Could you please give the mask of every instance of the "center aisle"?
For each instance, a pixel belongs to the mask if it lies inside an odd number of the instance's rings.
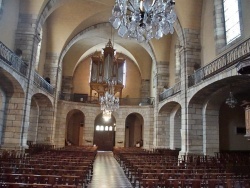
[[[131,184],[124,173],[122,169],[118,163],[113,156],[113,153],[109,151],[98,151],[97,154],[94,164],[93,171],[93,175],[91,183],[88,186],[88,188],[132,188]]]

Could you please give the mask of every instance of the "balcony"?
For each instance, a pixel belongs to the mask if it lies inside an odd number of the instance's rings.
[[[76,94],[64,93],[60,92],[59,95],[59,99],[61,100],[74,102],[78,102],[90,104],[100,104],[99,98],[93,96],[91,97],[86,94]],[[120,98],[119,101],[119,105],[122,106],[143,106],[154,105],[154,99],[153,97],[149,97],[147,98]]]
[[[216,59],[210,63],[205,66],[200,68],[201,69],[196,70],[194,74],[188,76],[188,87],[191,87],[219,73],[220,73],[226,69],[234,66],[239,70],[244,66],[249,66],[249,59],[245,59],[250,56],[250,38],[249,38],[244,41],[232,49],[220,56]],[[181,86],[180,82],[178,82],[172,87],[166,90],[159,95],[159,100],[160,102],[169,97],[181,91],[180,85]]]
[[[28,64],[25,62],[12,51],[8,48],[1,42],[0,43],[0,58],[1,62],[2,62],[6,65],[10,67],[20,74],[25,77],[27,77],[28,69]]]
[[[45,90],[43,91],[50,93],[48,94],[54,95],[55,91],[55,88],[42,77],[37,73],[35,71],[34,78],[34,84],[40,88],[40,89]]]

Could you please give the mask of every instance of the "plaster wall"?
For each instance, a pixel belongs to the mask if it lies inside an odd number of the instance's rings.
[[[176,52],[175,54],[176,49],[176,45],[178,42],[177,43],[178,38],[177,34],[175,33],[177,32],[175,32],[172,37],[171,46],[170,56],[169,71],[169,87],[173,86],[175,84],[176,70]]]
[[[19,11],[19,0],[6,0],[8,1],[4,1],[3,8],[2,16],[0,18],[0,41],[6,45],[7,47],[13,51],[15,51],[15,34],[17,27]]]
[[[202,15],[201,20],[201,62],[201,66],[203,66],[211,62],[216,56],[215,42],[214,35],[214,15],[213,11],[214,7],[214,2],[212,1],[203,1]]]

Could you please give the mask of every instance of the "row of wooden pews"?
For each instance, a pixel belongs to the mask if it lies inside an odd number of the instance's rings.
[[[114,148],[114,156],[121,166],[131,183],[134,187],[147,188],[217,188],[250,188],[250,155],[230,154],[234,157],[234,163],[228,162],[233,160],[228,154],[228,157],[223,157],[222,154],[210,157],[209,156],[193,155],[183,156],[179,157],[177,151],[171,151],[167,149],[160,152],[156,150],[152,151],[147,151],[140,148]]]
[[[71,188],[75,187],[80,188],[87,187],[87,185],[91,180],[93,173],[93,165],[96,155],[97,151],[97,147],[87,146],[66,146],[68,147],[57,149],[53,149],[51,148],[45,151],[34,153],[20,157],[12,157],[14,156],[6,157],[6,155],[0,158],[0,187],[8,188],[31,187],[60,187]]]

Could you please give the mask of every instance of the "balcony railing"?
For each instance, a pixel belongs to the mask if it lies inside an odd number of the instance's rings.
[[[59,93],[59,99],[62,100],[68,101],[85,103],[92,104],[100,104],[99,98],[94,96],[90,96],[83,94],[79,94],[63,93]],[[148,98],[120,98],[119,101],[119,105],[122,106],[127,106],[125,105],[132,106],[139,106],[154,105],[154,98],[150,97]]]
[[[0,43],[0,60],[9,66],[10,66],[19,73],[20,73],[24,76],[27,77],[28,68],[28,64],[26,63],[13,52],[8,48],[1,42]]]
[[[38,86],[40,88],[44,90],[52,95],[54,94],[55,90],[53,86],[49,84],[46,80],[37,73],[35,71],[34,78],[34,84]]]
[[[167,89],[159,95],[159,101],[162,101],[167,98],[179,92],[180,92],[181,88],[181,82],[176,83],[173,87]]]
[[[188,85],[189,87],[193,86],[210,77],[220,72],[233,65],[234,65],[241,60],[249,56],[250,54],[250,39],[247,39],[236,47],[231,50],[218,58],[209,64],[199,69],[193,74],[188,76]]]

